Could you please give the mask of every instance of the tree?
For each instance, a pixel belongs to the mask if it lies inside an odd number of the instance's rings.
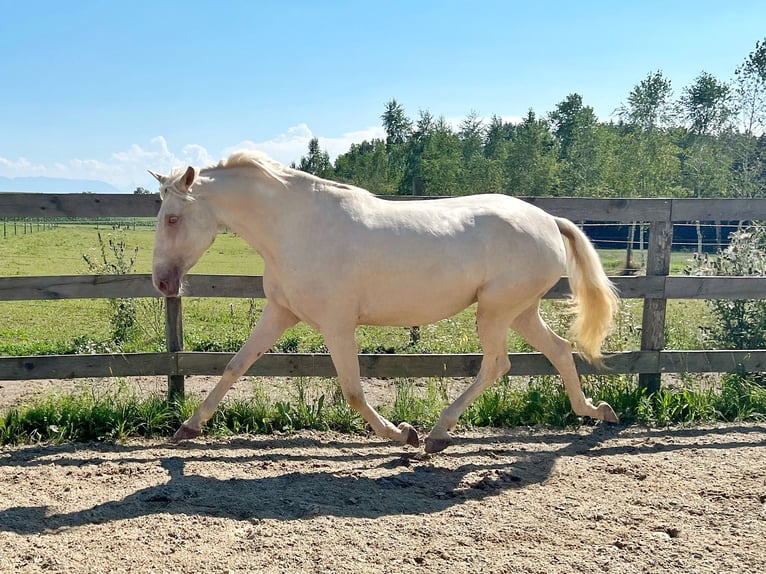
[[[400,189],[403,187],[405,164],[406,148],[407,142],[411,135],[412,129],[412,122],[406,115],[403,106],[393,98],[385,104],[385,110],[381,117],[386,135],[386,148],[388,155],[388,179],[397,182],[396,187]]]
[[[757,131],[766,127],[766,38],[762,41],[757,41],[755,49],[735,71],[736,100],[743,124],[745,134],[752,135]]]
[[[653,197],[666,195],[680,184],[680,172],[679,149],[664,130],[669,124],[673,116],[671,99],[672,89],[670,81],[659,71],[650,74],[630,91],[627,103],[618,108],[618,115],[625,124],[625,132],[621,140],[620,152],[621,168],[625,174],[632,174],[623,181],[622,195],[641,197]],[[631,224],[629,232],[626,256],[626,268],[632,267],[633,238],[635,234],[635,224]]]
[[[766,183],[763,178],[763,174],[766,169],[763,156],[758,149],[758,133],[762,139],[766,126],[766,39],[756,42],[755,48],[735,71],[735,98],[743,132],[742,137],[733,138],[735,161],[733,166],[736,194],[743,197],[751,197],[763,194],[766,189]]]
[[[496,193],[500,193],[504,190],[503,161],[489,158],[484,154],[485,128],[484,123],[476,111],[471,111],[461,123],[458,135],[461,144],[462,156],[461,178],[459,184],[459,194]]]
[[[419,117],[414,130],[405,145],[405,152],[403,174],[399,190],[402,195],[423,195],[423,185],[422,160],[426,144],[434,133],[436,122],[429,111],[420,110]]]
[[[302,156],[297,168],[301,170],[323,178],[327,178],[333,176],[333,169],[328,152],[321,150],[318,138],[315,137],[310,140],[308,146],[308,155]]]
[[[603,154],[606,150],[600,137],[603,134],[592,107],[583,105],[582,98],[579,94],[570,94],[565,100],[559,103],[554,111],[549,114],[553,134],[559,143],[559,159],[561,163],[561,190],[566,195],[575,196],[596,194],[596,190],[602,188],[601,181],[603,165],[606,160]]]
[[[721,82],[709,73],[703,71],[696,79],[694,83],[684,89],[680,98],[681,114],[686,123],[688,129],[693,135],[704,136],[717,134],[729,127],[734,111],[732,105],[732,97],[731,90],[728,84]]]
[[[452,130],[442,116],[434,123],[432,133],[424,140],[421,161],[421,169],[424,195],[459,195],[463,193],[460,184],[462,169],[462,157],[460,139]]]
[[[412,122],[406,115],[403,106],[396,101],[396,99],[392,99],[385,104],[385,110],[381,117],[386,135],[386,143],[389,148],[398,145],[404,144],[410,136],[412,128]]]
[[[727,84],[719,81],[713,76],[703,71],[692,84],[684,89],[679,100],[679,111],[686,124],[688,135],[682,160],[682,167],[685,187],[691,189],[694,197],[710,197],[726,195],[731,172],[729,168],[731,161],[721,143],[721,139],[716,136],[729,128],[733,113],[730,88]],[[697,251],[702,252],[702,232],[701,223],[697,221]],[[720,226],[716,226],[717,233],[720,237]]]
[[[550,131],[548,122],[544,119],[537,119],[534,112],[530,109],[526,117],[516,128],[514,137],[509,146],[506,162],[507,192],[516,195],[530,195],[534,196],[557,195],[559,188],[558,150],[557,144]]]
[[[135,189],[133,193],[137,195],[150,194],[154,193],[145,188],[139,186]]]
[[[476,111],[471,111],[461,123],[460,127],[459,136],[461,141],[463,157],[466,162],[474,155],[481,154],[482,149],[484,129],[483,122]]]
[[[649,73],[645,79],[635,86],[629,95],[627,105],[622,105],[618,110],[619,117],[625,122],[635,127],[642,132],[650,132],[666,126],[672,117],[672,110],[671,103],[672,89],[670,80],[666,79],[660,70],[653,73]]]
[[[370,142],[366,140],[359,144],[352,144],[348,152],[337,157],[334,166],[334,177],[339,180],[359,186],[377,194],[390,195],[396,193],[397,183],[389,179],[388,158],[385,142],[381,139],[375,139]]]
[[[485,156],[490,159],[504,161],[507,156],[508,148],[510,141],[514,138],[516,131],[516,127],[510,123],[504,122],[500,116],[493,115],[486,130],[483,152]]]

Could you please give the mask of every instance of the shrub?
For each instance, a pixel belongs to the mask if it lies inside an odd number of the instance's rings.
[[[712,311],[716,320],[707,336],[717,348],[739,349],[759,349],[766,348],[766,300],[708,300],[708,304]],[[766,275],[766,228],[762,223],[756,222],[732,234],[730,244],[726,249],[711,257],[695,253],[694,258],[685,270],[687,274],[730,276]]]
[[[103,275],[118,275],[129,274],[133,269],[138,251],[138,245],[134,248],[130,257],[124,238],[109,237],[106,243],[98,231],[98,256],[91,253],[83,253],[83,259],[91,273]],[[112,338],[118,345],[135,337],[138,332],[138,324],[136,303],[134,299],[109,299],[112,310],[111,322],[112,328]]]

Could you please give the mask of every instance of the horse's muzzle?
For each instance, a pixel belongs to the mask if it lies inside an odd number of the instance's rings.
[[[164,297],[178,297],[180,293],[181,279],[181,275],[177,269],[171,268],[160,270],[157,269],[153,270],[152,280],[155,287]]]

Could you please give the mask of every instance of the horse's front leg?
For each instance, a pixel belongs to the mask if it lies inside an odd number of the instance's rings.
[[[419,446],[418,434],[412,426],[403,421],[398,427],[377,412],[367,401],[360,380],[360,373],[356,342],[354,336],[354,327],[349,331],[329,333],[323,332],[325,343],[331,355],[345,400],[364,418],[378,436],[397,441],[415,447]]]
[[[243,346],[228,363],[220,380],[193,415],[183,423],[173,437],[174,442],[197,437],[201,434],[203,424],[210,419],[221,400],[236,381],[240,377],[268,350],[285,330],[298,322],[298,318],[289,310],[272,302],[268,302],[259,321],[248,339]]]

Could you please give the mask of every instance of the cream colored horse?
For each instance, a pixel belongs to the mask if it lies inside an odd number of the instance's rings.
[[[432,200],[398,202],[381,199],[362,189],[322,179],[283,166],[256,152],[238,152],[218,164],[198,171],[192,167],[165,177],[151,172],[160,183],[162,201],[154,245],[153,284],[166,297],[180,296],[182,279],[213,241],[219,224],[224,223],[255,248],[265,261],[264,286],[267,302],[260,320],[244,345],[228,364],[219,382],[196,411],[173,436],[176,441],[196,437],[234,382],[275,343],[284,330],[302,320],[320,332],[330,353],[346,400],[360,413],[378,435],[418,447],[418,433],[405,421],[396,427],[367,403],[361,384],[355,336],[356,325],[412,326],[431,323],[452,315],[477,302],[477,328],[484,355],[476,381],[444,411],[426,439],[426,452],[438,452],[450,444],[450,432],[467,406],[510,367],[506,344],[507,329],[514,329],[551,361],[561,375],[575,414],[613,422],[619,420],[609,404],[595,405],[583,394],[569,343],[552,332],[539,315],[539,299],[567,272],[577,313],[572,330],[578,351],[590,362],[601,362],[601,348],[619,301],[588,238],[571,221],[556,217],[518,199],[502,195],[481,195]]]

